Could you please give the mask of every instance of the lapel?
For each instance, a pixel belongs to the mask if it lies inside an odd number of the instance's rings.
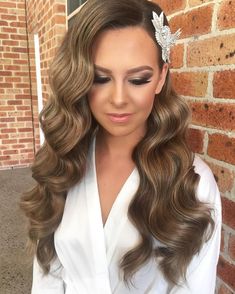
[[[106,251],[106,261],[109,267],[113,255],[115,251],[121,233],[124,227],[129,221],[127,215],[129,204],[137,189],[139,184],[139,176],[138,172],[136,168],[131,173],[122,187],[115,200],[109,213],[108,217],[104,226],[103,225],[101,208],[98,187],[96,171],[95,158],[95,139],[94,139],[91,150],[92,154],[91,158],[92,160],[90,169],[92,174],[90,176],[91,182],[96,184],[90,185],[93,189],[90,195],[91,195],[93,204],[97,207],[96,212],[96,216],[93,215],[97,222],[97,231],[102,227],[103,232]],[[91,213],[93,210],[91,206]]]

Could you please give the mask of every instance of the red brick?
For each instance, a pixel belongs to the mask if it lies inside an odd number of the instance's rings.
[[[216,98],[226,98],[235,99],[235,70],[227,70],[225,71],[216,72],[214,75],[213,82],[213,96]]]
[[[5,156],[7,155],[3,156],[0,156],[0,162],[7,160],[11,159],[10,158],[10,156]]]
[[[170,57],[171,65],[172,68],[179,68],[183,66],[184,49],[184,45],[183,44],[180,44],[173,46],[173,48],[172,48]]]
[[[226,130],[233,130],[235,127],[235,104],[221,103],[208,103],[196,102],[192,102],[190,103],[192,110],[192,122],[195,124],[204,126],[213,127],[217,129]]]
[[[17,130],[12,128],[8,128],[6,129],[1,129],[1,133],[15,133],[16,131]]]
[[[16,78],[18,77],[11,77],[7,78],[6,76],[5,81],[6,83],[10,83],[19,82],[21,81],[21,78],[20,77]]]
[[[208,84],[208,73],[202,72],[183,72],[179,73],[172,73],[172,79],[173,85],[177,93],[181,95],[189,96],[204,97],[206,93]]]
[[[24,9],[25,11],[25,3],[17,3],[17,9]]]
[[[65,13],[65,12],[66,8],[65,10],[65,5],[57,3],[55,3],[53,7],[53,13]]]
[[[3,27],[2,30],[2,32],[15,33],[17,32],[17,29],[15,28]]]
[[[0,38],[3,39],[9,39],[9,35],[7,34],[0,34]],[[3,23],[0,24],[1,26],[2,24]]]
[[[7,2],[1,1],[0,3],[0,7],[15,8],[16,6],[16,4],[11,2]]]
[[[14,122],[15,120],[15,118],[3,117],[4,118],[0,118],[0,122]]]
[[[155,0],[151,1],[154,2],[160,6],[164,11],[167,15],[172,14],[174,12],[179,11],[185,8],[186,4],[186,0],[174,0],[170,1],[162,0]]]
[[[17,121],[20,121],[18,122],[23,121],[32,121],[32,117],[31,116],[29,117],[17,117]]]
[[[192,151],[198,153],[203,153],[203,147],[204,143],[203,143],[205,132],[197,129],[189,129],[187,135],[187,141]]]
[[[21,132],[31,132],[34,130],[31,128],[18,128],[18,131]]]
[[[6,20],[16,20],[16,15],[12,15],[8,14],[4,15],[5,14],[1,14],[1,19]]]
[[[16,34],[12,34],[10,35],[11,39],[16,40],[23,40],[27,41],[27,37],[24,35]]]
[[[229,238],[228,247],[229,256],[235,261],[235,235],[230,234]]]
[[[229,289],[223,284],[222,284],[219,289],[218,292],[218,294],[234,294],[234,292],[233,292]]]
[[[11,76],[12,74],[12,72],[8,71],[0,71],[0,75],[3,76]]]
[[[208,151],[208,155],[219,160],[224,161],[231,164],[235,164],[235,138],[231,138],[225,135],[219,134],[213,134],[209,136]]]
[[[52,26],[55,24],[61,24],[65,25],[66,23],[66,17],[65,15],[61,16],[63,15],[54,15],[54,17],[52,19]]]
[[[4,152],[3,150],[3,155],[8,155],[17,154],[20,152],[17,150],[5,150]]]
[[[19,70],[22,68],[20,66],[12,65],[4,65],[4,69],[6,70],[10,70],[15,71],[15,70]]]
[[[24,149],[26,148],[22,149],[21,148],[20,153],[24,153],[29,154],[27,153],[32,152],[32,148],[30,149]]]
[[[16,53],[4,53],[3,56],[4,58],[15,59],[19,59],[20,57],[20,55]]]
[[[187,53],[187,63],[188,67],[197,66],[220,65],[233,64],[235,63],[235,53],[234,44],[235,34],[227,35],[209,38],[202,40],[189,43]]]
[[[7,103],[9,105],[22,105],[22,100],[8,100]]]
[[[189,6],[194,6],[201,5],[201,4],[210,2],[213,0],[189,0]]]
[[[227,192],[230,193],[234,185],[235,173],[235,172],[223,166],[219,166],[210,162],[208,162],[209,165],[212,170],[219,188],[220,192],[225,193]]]
[[[222,1],[218,12],[218,28],[222,30],[223,29],[234,28],[235,26],[235,1],[233,0],[229,0],[225,1]]]
[[[222,197],[222,208],[223,220],[224,224],[228,225],[229,226],[234,229],[235,229],[235,213],[234,215],[235,207],[235,202],[224,197]]]
[[[28,53],[28,49],[27,48],[23,48],[15,47],[16,48],[12,48],[12,52],[17,52],[24,53]]]
[[[19,143],[33,143],[33,139],[31,138],[26,138],[22,139],[19,139]]]
[[[19,22],[16,21],[14,22],[10,22],[10,26],[12,27],[21,28],[25,28],[26,26],[25,22],[21,22],[17,21]]]
[[[5,88],[13,88],[13,84],[9,83],[0,83],[0,87]]]
[[[228,262],[222,257],[220,257],[217,269],[218,274],[221,279],[228,284],[231,288],[235,290],[235,266],[232,264]]]
[[[18,46],[19,44],[19,42],[18,41],[8,40],[3,40],[2,43],[4,46]]]
[[[9,139],[7,140],[2,140],[2,144],[8,145],[9,144],[13,144],[17,143],[17,140],[15,139]]]
[[[180,36],[182,38],[209,33],[211,30],[212,21],[213,5],[207,5],[209,6],[204,6],[197,9],[195,9],[186,13],[177,15],[170,19],[170,25],[173,32],[177,31],[179,27],[180,29],[181,27],[182,32]]]

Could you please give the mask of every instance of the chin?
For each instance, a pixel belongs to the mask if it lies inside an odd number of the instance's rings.
[[[109,136],[118,137],[122,137],[133,136],[135,132],[137,134],[141,131],[137,128],[132,128],[125,126],[118,126],[120,127],[107,128],[101,127],[104,133],[108,134]]]

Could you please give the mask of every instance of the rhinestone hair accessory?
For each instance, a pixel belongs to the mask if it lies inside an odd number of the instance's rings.
[[[180,35],[181,34],[181,30],[180,29],[172,35],[169,26],[165,26],[164,23],[164,16],[163,12],[162,12],[159,17],[157,13],[153,11],[153,17],[152,22],[154,26],[155,30],[155,36],[158,43],[161,46],[162,50],[162,59],[166,62],[170,62],[170,57],[169,59],[170,53],[170,47],[173,46]]]

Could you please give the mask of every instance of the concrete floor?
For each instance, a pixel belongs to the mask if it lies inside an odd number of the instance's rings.
[[[23,169],[5,170],[0,170],[0,204],[1,202],[0,211],[0,294],[30,294],[32,275],[32,257],[25,251],[26,239],[26,226],[27,222],[26,219],[18,206],[19,199],[23,191],[27,190],[34,185],[34,181],[31,176],[30,168],[21,168]]]

